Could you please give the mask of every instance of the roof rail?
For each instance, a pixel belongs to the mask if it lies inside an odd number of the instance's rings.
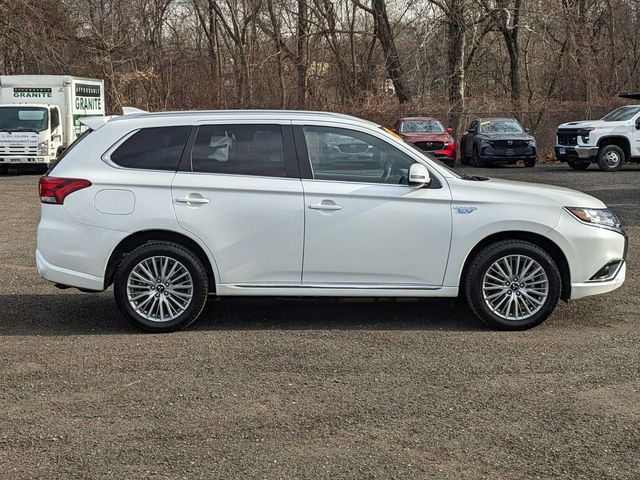
[[[633,99],[636,100],[640,100],[640,92],[623,92],[618,94],[618,97],[625,98]]]
[[[147,111],[139,109],[134,107],[124,106],[122,109],[123,115],[127,115],[143,113],[148,113]]]

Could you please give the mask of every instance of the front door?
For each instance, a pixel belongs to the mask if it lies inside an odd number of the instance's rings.
[[[301,281],[304,216],[302,188],[293,151],[289,153],[289,146],[293,143],[290,124],[224,124],[199,125],[191,151],[184,155],[180,170],[173,180],[172,194],[176,216],[181,227],[200,238],[212,252],[219,275],[217,282],[224,285],[246,287],[287,285],[299,286]],[[290,171],[291,160],[296,167],[294,172]]]
[[[399,288],[406,286],[418,288],[442,285],[448,257],[452,227],[451,198],[448,186],[434,178],[431,188],[413,188],[408,185],[408,170],[414,159],[379,136],[352,129],[305,125],[298,127],[297,144],[304,143],[298,154],[309,159],[312,177],[303,180],[304,200],[306,210],[304,259],[302,280],[304,286],[386,286]]]

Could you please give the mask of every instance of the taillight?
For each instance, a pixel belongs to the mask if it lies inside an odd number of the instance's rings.
[[[39,185],[39,192],[41,203],[52,204],[63,204],[65,199],[69,194],[88,187],[92,185],[90,181],[82,179],[62,178],[44,176],[40,178]]]

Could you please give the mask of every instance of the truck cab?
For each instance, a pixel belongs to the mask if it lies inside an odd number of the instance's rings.
[[[21,104],[19,105],[0,105],[0,165],[17,164],[33,164],[48,165],[64,149],[62,140],[63,136],[61,129],[60,110],[57,105]]]
[[[572,168],[576,170],[584,170],[592,163],[597,163],[601,171],[616,171],[622,168],[624,162],[640,162],[640,104],[619,107],[599,120],[572,122],[562,124],[558,127],[555,153],[558,160],[565,162]],[[620,97],[640,100],[640,92],[620,94]]]
[[[2,75],[0,79],[0,170],[4,170],[10,165],[16,168],[21,165],[40,165],[44,170],[80,135],[85,128],[80,121],[85,116],[101,116],[105,114],[104,95],[104,84],[102,80],[76,77],[65,75]]]

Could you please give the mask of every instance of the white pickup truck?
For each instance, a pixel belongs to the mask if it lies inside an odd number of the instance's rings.
[[[104,84],[102,80],[74,77],[66,75],[12,75],[0,77],[0,170],[6,169],[8,165],[18,166],[28,164],[39,165],[44,169],[87,128],[79,120],[85,116],[99,116],[105,114],[104,91]]]
[[[562,124],[558,127],[555,153],[558,160],[566,163],[575,170],[584,170],[592,163],[597,163],[601,171],[616,171],[622,168],[623,164],[631,161],[640,162],[640,105],[626,105],[611,112],[599,120],[572,122]],[[636,93],[622,93],[620,97],[640,100],[640,92]]]

